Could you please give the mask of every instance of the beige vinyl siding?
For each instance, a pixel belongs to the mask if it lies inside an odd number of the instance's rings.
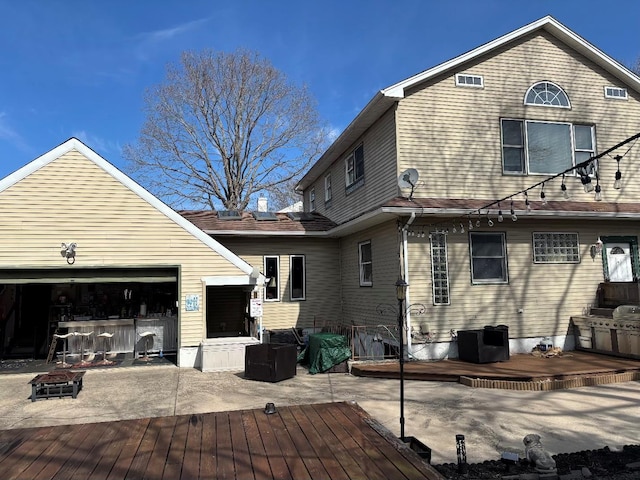
[[[510,46],[505,46],[494,54],[479,59],[416,89],[400,101],[397,112],[399,170],[411,167],[418,169],[422,179],[428,179],[414,194],[418,197],[473,198],[497,199],[543,180],[545,175],[511,176],[502,174],[500,118],[510,118],[590,124],[596,124],[596,150],[601,152],[638,132],[640,113],[640,95],[629,88],[629,101],[618,101],[604,98],[604,85],[626,86],[621,82],[547,33],[538,33]],[[617,163],[606,156],[600,164],[604,201],[640,202],[640,184],[632,181],[640,164],[640,149],[636,148],[622,161],[624,187],[620,192],[611,188]],[[530,86],[541,81],[552,81],[566,91],[571,103],[571,109],[524,105],[524,96]],[[475,74],[484,76],[484,88],[456,88],[454,76],[457,72]],[[567,178],[567,186],[573,200],[590,201],[594,195],[585,195],[578,178]],[[546,189],[547,200],[562,200],[559,179]]]
[[[244,260],[264,271],[264,256],[279,256],[280,290],[280,301],[263,301],[263,326],[267,329],[285,329],[294,327],[305,328],[332,322],[340,323],[341,317],[340,290],[340,269],[338,249],[338,241],[333,239],[283,238],[258,238],[216,237],[216,239]],[[290,300],[290,285],[289,281],[290,263],[290,255],[305,255],[306,300]]]
[[[243,275],[241,271],[97,166],[76,151],[71,151],[33,173],[0,194],[0,215],[2,222],[0,229],[0,268],[24,268],[49,267],[73,269],[112,266],[178,266],[182,309],[185,294],[200,294],[203,303],[201,312],[180,312],[180,346],[196,346],[204,337],[204,291],[201,279],[205,276],[220,275]],[[76,264],[69,266],[60,254],[61,242],[77,242]]]
[[[324,172],[304,192],[305,210],[309,210],[308,200],[310,188],[315,188],[316,196],[316,212],[321,213],[338,224],[351,219],[363,213],[397,195],[397,180],[394,109],[390,109],[356,142],[352,145]],[[364,185],[348,194],[346,190],[346,175],[345,162],[350,153],[362,143],[364,150]],[[331,172],[332,188],[332,201],[325,206],[324,197],[324,177]]]
[[[395,285],[399,275],[398,234],[396,222],[388,222],[372,228],[365,230],[341,239],[340,252],[342,267],[343,301],[343,312],[345,323],[353,325],[393,325],[397,324],[397,318],[381,316],[376,310],[377,305],[385,303],[395,306],[397,303]],[[372,287],[360,286],[359,269],[359,243],[371,240],[372,258]]]
[[[433,306],[429,237],[409,237],[409,259],[411,266],[409,280],[411,301],[424,303],[427,308],[425,318],[439,341],[450,341],[450,330],[481,328],[486,325],[507,324],[511,338],[569,334],[569,320],[571,316],[581,315],[588,305],[595,305],[597,285],[603,281],[602,256],[590,257],[590,247],[599,237],[608,235],[637,236],[638,231],[631,223],[611,221],[597,225],[593,222],[562,220],[532,221],[521,218],[516,223],[509,220],[490,228],[474,228],[473,232],[505,232],[507,245],[508,284],[472,285],[470,267],[469,233],[448,234],[447,239],[451,305],[445,306]],[[578,234],[581,262],[576,264],[533,263],[532,244],[532,232],[569,232]],[[417,222],[415,229],[420,230],[421,225]]]

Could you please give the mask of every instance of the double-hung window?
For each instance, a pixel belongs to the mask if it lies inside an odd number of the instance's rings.
[[[475,232],[470,234],[471,275],[473,284],[502,283],[507,283],[508,279],[505,234],[501,233]]]
[[[360,145],[348,156],[345,162],[346,176],[346,184],[347,190],[354,189],[361,185],[364,180],[364,154],[363,145]]]
[[[560,173],[594,156],[595,152],[594,127],[590,125],[578,125],[567,123],[534,121],[514,119],[501,119],[502,138],[503,170],[504,174],[541,174],[546,175]]]
[[[264,256],[264,270],[266,279],[265,296],[265,301],[278,301],[280,298],[279,291],[280,293],[279,284],[279,256]]]
[[[324,185],[325,199],[325,203],[327,203],[331,201],[332,197],[331,174],[327,174],[324,178]]]
[[[315,190],[315,189],[316,188],[311,188],[310,192],[309,193],[309,212],[310,210],[312,212],[316,210]]]
[[[290,255],[290,300],[305,300],[306,296],[306,283],[305,260],[305,255]]]
[[[372,256],[371,241],[360,242],[358,247],[359,251],[359,266],[360,286],[372,286]]]

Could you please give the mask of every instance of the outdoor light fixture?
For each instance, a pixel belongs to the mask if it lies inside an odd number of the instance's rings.
[[[621,176],[620,165],[620,160],[623,158],[619,155],[618,155],[614,157],[617,162],[617,170],[615,174],[615,180],[613,186],[613,188],[618,190],[622,188],[621,180],[622,174]]]
[[[399,362],[400,384],[400,438],[403,443],[405,441],[404,426],[405,422],[404,413],[404,351],[403,347],[404,341],[404,303],[406,296],[408,285],[403,278],[399,277],[395,284],[396,288],[396,294],[398,302],[398,315],[399,333],[398,337],[399,347]]]
[[[525,196],[525,200],[526,212],[529,213],[531,212],[531,207],[528,196],[527,192],[525,190],[524,194]]]
[[[473,223],[471,219],[469,219],[468,230],[472,230],[474,227],[473,228]]]
[[[499,208],[497,220],[501,223],[504,219],[500,205],[500,203],[498,203],[498,208]]]
[[[513,200],[511,200],[510,212],[511,216],[513,222],[517,221],[517,216],[515,213],[513,204]]]
[[[569,196],[565,182],[565,176],[563,173],[562,178],[561,189],[563,196],[565,199],[569,199]]]

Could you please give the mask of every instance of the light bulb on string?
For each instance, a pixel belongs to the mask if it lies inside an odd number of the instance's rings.
[[[617,190],[621,189],[622,185],[621,181],[622,175],[620,169],[620,160],[623,158],[619,155],[617,155],[614,157],[617,162],[617,170],[615,174],[615,180],[613,186],[613,188]]]
[[[543,206],[547,204],[546,195],[544,191],[545,184],[543,181],[540,194],[540,196]]]
[[[517,216],[515,213],[513,204],[513,200],[511,200],[510,210],[511,218],[513,222],[517,221]]]
[[[453,225],[452,233],[455,234],[457,233],[457,231],[455,223]]]
[[[528,193],[526,191],[524,192],[525,198],[525,202],[526,212],[529,213],[531,212],[531,207],[530,202],[528,197]]]
[[[460,233],[463,234],[465,233],[465,231],[463,223],[460,223]]]
[[[562,177],[561,189],[563,196],[565,199],[569,199],[569,196],[567,188],[565,182],[565,174],[563,174]]]
[[[602,198],[601,187],[599,183],[599,178],[596,174],[595,198],[595,201],[602,201]]]
[[[480,217],[481,213],[479,209],[478,211],[478,219],[476,221],[476,227],[480,227],[481,225],[481,219]]]
[[[472,230],[474,227],[473,228],[473,223],[471,219],[469,219],[468,228],[468,230]]]
[[[580,172],[581,182],[582,182],[585,193],[589,193],[593,191],[594,189],[591,179],[586,168],[585,168]]]
[[[498,203],[498,207],[499,209],[497,218],[498,222],[502,223],[504,219],[501,208],[500,203]]]
[[[487,223],[489,227],[493,227],[494,225],[494,223],[489,216],[489,211],[488,209],[486,213]]]

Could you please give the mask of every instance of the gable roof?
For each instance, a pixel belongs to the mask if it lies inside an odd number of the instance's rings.
[[[204,232],[168,206],[87,146],[76,138],[71,138],[63,143],[29,163],[0,181],[0,194],[6,190],[28,176],[69,152],[75,150],[110,175],[127,188],[175,223],[243,272],[256,278],[260,275],[253,267]]]
[[[551,16],[546,16],[463,54],[383,89],[377,93],[302,178],[295,189],[303,190],[319,177],[339,155],[352,144],[388,109],[405,96],[408,90],[437,76],[456,69],[470,61],[520,39],[538,30],[543,30],[551,34],[567,45],[583,55],[636,91],[640,92],[640,77],[568,28]]]

